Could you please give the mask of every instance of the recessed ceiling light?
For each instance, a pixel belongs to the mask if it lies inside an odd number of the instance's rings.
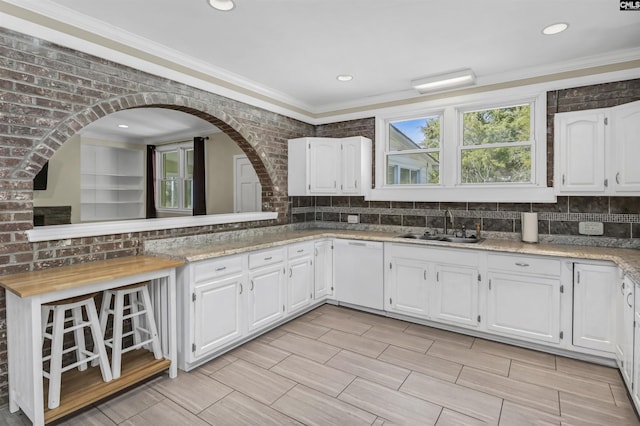
[[[121,128],[129,128],[129,126],[125,124],[119,124],[118,127]]]
[[[235,6],[234,2],[231,0],[208,0],[209,5],[215,9],[217,10],[224,11],[228,11],[232,10]]]
[[[348,74],[341,74],[336,77],[336,79],[339,81],[344,82],[351,81],[353,78],[353,76]]]
[[[467,86],[475,84],[475,75],[471,69],[465,69],[443,74],[434,75],[411,81],[412,87],[421,93],[426,93],[440,90],[449,89]]]
[[[542,31],[542,33],[546,35],[552,35],[557,34],[564,31],[570,26],[566,23],[556,23],[545,27]]]

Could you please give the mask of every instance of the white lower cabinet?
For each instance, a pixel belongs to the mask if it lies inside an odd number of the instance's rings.
[[[636,407],[640,407],[640,284],[634,283],[629,279],[626,280],[629,284],[634,286],[634,298],[636,299],[634,303],[634,328],[633,358],[633,363],[631,395]]]
[[[387,263],[387,279],[385,285],[385,310],[405,314],[421,317],[428,317],[429,311],[428,266],[426,262],[422,259],[404,256],[392,252],[388,258]],[[417,251],[416,256],[421,252]]]
[[[244,331],[243,323],[244,311],[242,294],[244,290],[243,285],[244,275],[239,274],[196,285],[194,295],[194,326],[194,341],[192,349],[196,358],[215,350],[241,338]]]
[[[622,284],[617,294],[617,314],[616,337],[616,359],[624,380],[629,389],[632,389],[634,350],[634,318],[635,314],[634,303],[634,284],[628,277],[624,277]]]
[[[497,334],[529,340],[533,342],[540,342],[558,344],[563,337],[561,326],[561,296],[564,291],[560,277],[561,262],[555,259],[521,256],[498,255],[490,254],[488,258],[487,325],[487,330]]]
[[[285,317],[285,309],[284,288],[285,284],[284,275],[284,249],[278,249],[249,254],[249,289],[247,295],[248,319],[248,331],[251,332],[276,322]]]
[[[333,240],[320,240],[315,242],[314,247],[314,255],[315,259],[314,268],[314,299],[317,300],[325,298],[332,299],[334,295],[334,270],[333,265],[334,261],[333,256]]]
[[[287,313],[291,313],[299,311],[310,305],[313,299],[313,282],[314,274],[312,257],[314,254],[314,247],[312,242],[307,243],[295,244],[288,247],[288,265],[287,288]]]
[[[614,354],[616,338],[616,293],[621,288],[618,284],[619,274],[617,266],[611,265],[600,265],[580,263],[575,263],[573,274],[573,346]]]
[[[480,275],[477,267],[471,267],[437,264],[435,268],[436,279],[434,289],[432,319],[455,324],[475,327],[480,323],[479,306],[479,291]]]

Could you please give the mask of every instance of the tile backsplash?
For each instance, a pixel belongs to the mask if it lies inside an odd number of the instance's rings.
[[[558,197],[557,203],[479,203],[395,202],[367,201],[362,197],[310,197],[290,197],[291,221],[296,223],[305,222],[324,222],[347,223],[347,215],[358,215],[360,224],[379,225],[443,229],[444,223],[444,213],[447,209],[453,214],[456,224],[473,231],[479,223],[483,231],[519,234],[521,230],[521,212],[537,212],[539,221],[539,235],[544,236],[578,236],[578,222],[602,222],[604,226],[604,236],[591,238],[624,239],[640,238],[640,197]]]

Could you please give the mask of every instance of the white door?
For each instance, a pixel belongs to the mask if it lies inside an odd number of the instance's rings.
[[[577,112],[558,114],[556,118],[556,138],[558,138],[558,170],[556,174],[556,186],[560,193],[587,192],[601,192],[605,190],[605,113],[599,112],[582,111]]]
[[[617,282],[618,268],[614,266],[579,264],[574,264],[574,298],[573,345],[613,353],[615,352],[616,323],[616,293],[620,288]]]
[[[243,275],[237,275],[195,286],[195,293],[194,310],[195,314],[194,331],[194,357],[198,358],[228,344],[242,336],[242,320],[244,313],[242,306],[243,294]]]
[[[398,257],[393,257],[386,267],[389,268],[389,281],[387,287],[387,294],[385,294],[385,305],[386,309],[391,311],[408,314],[413,316],[424,317],[428,316],[428,271],[427,264],[422,260]]]
[[[289,264],[287,283],[288,290],[287,297],[288,314],[294,312],[308,306],[313,298],[313,267],[310,255],[292,260]]]
[[[248,306],[249,314],[249,331],[253,331],[268,325],[284,317],[285,312],[284,297],[284,273],[282,264],[271,265],[251,272],[249,276]]]
[[[361,193],[360,170],[361,172],[361,142],[360,138],[356,138],[349,140],[344,140],[341,144],[341,180],[340,189],[343,194],[357,194]]]
[[[623,281],[623,285],[620,291],[616,293],[618,302],[617,310],[619,314],[617,321],[616,346],[616,355],[623,378],[630,389],[631,387],[633,372],[633,362],[634,356],[633,352],[634,346],[634,324],[633,324],[635,312],[634,303],[634,283],[629,279],[626,276]]]
[[[309,179],[310,185],[309,189],[311,194],[334,194],[338,193],[338,185],[340,162],[339,152],[340,148],[340,143],[332,139],[319,138],[309,141]]]
[[[450,265],[436,265],[436,272],[435,288],[433,300],[434,304],[432,314],[432,319],[462,325],[475,327],[479,324],[478,313],[478,304],[479,288],[478,281],[479,273],[476,268],[468,268]]]
[[[559,343],[560,339],[560,280],[542,277],[491,272],[489,276],[489,289],[487,299],[487,329],[492,332],[522,338],[529,340]]]
[[[261,211],[261,196],[262,188],[257,175],[252,165],[246,156],[237,154],[234,158],[234,213],[249,212],[257,212]]]
[[[640,157],[640,102],[634,102],[616,107],[612,109],[611,121],[613,125],[612,140],[613,149],[615,152],[614,160],[612,166],[612,174],[616,192],[635,192],[640,193],[640,168],[638,164]]]
[[[319,299],[333,296],[333,240],[324,240],[315,242],[315,259],[314,272],[315,276],[314,281],[314,298]]]

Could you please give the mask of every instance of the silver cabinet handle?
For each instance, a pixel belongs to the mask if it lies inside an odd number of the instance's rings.
[[[298,253],[300,253],[304,252],[304,249],[301,249],[297,250]]]
[[[423,276],[425,281],[427,278],[426,276],[427,274],[426,268],[423,272]]]
[[[290,268],[289,278],[290,277],[292,277],[292,268]]]
[[[562,173],[562,185],[564,185],[566,180],[565,177],[564,173],[563,175]]]
[[[252,279],[250,282],[251,284],[250,291],[253,291],[254,289],[254,282]]]
[[[318,256],[318,249],[316,248],[314,248],[314,252],[315,256]]]
[[[516,267],[517,266],[524,267],[528,267],[531,266],[527,263],[519,262],[515,262]]]
[[[632,308],[633,306],[629,301],[629,297],[633,295],[634,294],[630,292],[627,296],[626,301],[629,307]]]
[[[243,285],[244,284],[240,283],[240,290],[239,294],[242,294],[243,292]]]
[[[358,188],[358,183],[357,178],[354,182],[355,189],[356,188]]]
[[[621,294],[624,295],[625,283],[626,282],[622,281],[621,286]]]
[[[615,178],[617,184],[620,184],[620,172],[617,172]]]
[[[264,260],[267,261],[272,259],[272,256],[268,256],[270,257],[265,257]]]
[[[226,266],[223,266],[215,268],[216,273],[217,272],[222,271],[226,269]]]

